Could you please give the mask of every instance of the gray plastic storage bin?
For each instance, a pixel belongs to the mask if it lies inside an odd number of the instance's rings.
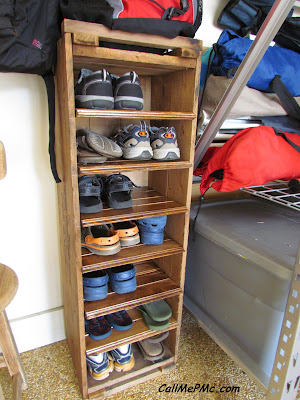
[[[240,361],[246,372],[254,374],[264,385],[268,386],[278,342],[286,303],[300,239],[300,212],[262,200],[253,198],[237,200],[208,202],[204,201],[197,219],[194,232],[190,232],[187,261],[184,303],[198,318],[204,328],[211,334],[213,338]],[[192,204],[190,225],[192,227],[198,204]]]

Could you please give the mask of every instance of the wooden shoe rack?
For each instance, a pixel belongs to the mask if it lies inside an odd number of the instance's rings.
[[[63,34],[58,44],[58,61],[56,75],[57,110],[56,117],[56,150],[58,171],[62,182],[58,184],[62,275],[66,336],[76,371],[83,398],[100,398],[120,391],[166,372],[175,364],[178,351],[181,319],[190,205],[199,84],[201,43],[195,39],[183,38],[168,39],[162,37],[113,31],[101,25],[78,21],[64,20],[62,27]],[[132,123],[138,123],[143,119],[152,126],[175,126],[181,155],[180,160],[167,162],[118,160],[92,165],[77,165],[76,144],[76,130],[84,127],[108,136],[116,133],[117,129]],[[104,68],[111,73],[121,75],[126,72],[136,71],[140,78],[144,96],[144,110],[134,111],[75,109],[74,88],[79,71],[84,67],[95,71]],[[97,256],[81,248],[81,227],[113,222],[133,220],[160,215],[168,215],[163,245],[138,245],[122,249],[118,254],[110,256]],[[105,208],[98,214],[79,214],[78,176],[95,174],[104,176],[117,172],[125,174],[142,187],[133,190],[133,207],[121,210]],[[137,270],[137,291],[126,294],[109,293],[106,299],[92,302],[85,302],[83,297],[82,276],[86,272],[119,266],[133,262]],[[145,361],[134,343],[157,334],[146,326],[137,305],[164,298],[172,308],[166,351],[164,358],[154,363]],[[104,381],[97,381],[90,377],[86,368],[86,355],[104,352],[128,343],[133,343],[135,366],[130,372],[113,372]],[[125,308],[133,320],[133,327],[126,331],[114,331],[107,339],[95,341],[85,334],[84,320],[111,313]],[[158,49],[169,49],[168,54],[161,55],[142,51],[122,50],[107,47],[107,43],[126,44]]]

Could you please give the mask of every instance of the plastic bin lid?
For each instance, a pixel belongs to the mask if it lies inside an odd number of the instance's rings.
[[[259,199],[251,199],[246,199],[219,201],[204,200],[201,207],[195,226],[195,230],[219,245],[240,256],[249,260],[281,278],[290,280],[295,263],[300,239],[300,213],[295,210]],[[197,211],[198,203],[192,203],[191,212],[191,226]]]

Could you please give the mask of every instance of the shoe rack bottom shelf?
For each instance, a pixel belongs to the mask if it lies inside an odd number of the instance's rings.
[[[132,370],[125,372],[119,372],[113,371],[109,376],[109,377],[102,381],[98,381],[94,379],[88,374],[88,391],[90,399],[103,398],[119,392],[137,384],[158,376],[169,371],[171,366],[175,366],[174,361],[174,356],[164,342],[165,353],[164,357],[160,360],[153,362],[144,359],[139,350],[138,345],[134,343],[133,346],[133,352],[135,360],[135,365]]]

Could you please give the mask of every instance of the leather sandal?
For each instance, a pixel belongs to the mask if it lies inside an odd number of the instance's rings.
[[[81,213],[96,213],[102,211],[103,205],[101,199],[101,194],[103,187],[102,181],[95,176],[83,176],[78,179],[80,210]]]
[[[133,204],[131,196],[132,191],[134,186],[138,187],[140,186],[134,184],[127,176],[120,174],[113,174],[108,176],[104,181],[104,192],[106,196],[107,200],[108,206],[115,209],[122,209],[132,207]]]

